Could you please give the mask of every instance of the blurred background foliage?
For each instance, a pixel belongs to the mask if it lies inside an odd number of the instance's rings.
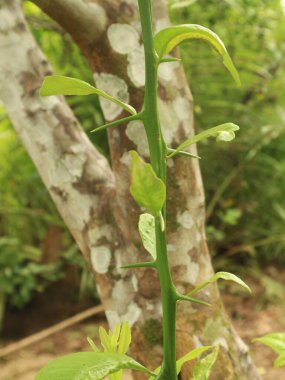
[[[204,25],[217,33],[225,43],[241,75],[242,87],[237,89],[231,78],[225,71],[217,55],[205,44],[195,41],[182,47],[181,52],[186,73],[193,94],[195,106],[195,121],[197,131],[230,121],[242,127],[235,140],[229,144],[207,142],[198,146],[199,153],[202,157],[201,164],[206,193],[207,215],[207,231],[212,253],[219,256],[221,264],[252,262],[252,258],[259,264],[285,261],[285,232],[284,228],[285,216],[285,157],[284,153],[285,139],[285,63],[284,59],[285,47],[285,18],[280,0],[200,0],[180,1],[172,0],[170,4],[172,18],[175,23],[192,23]]]
[[[184,66],[195,100],[196,131],[230,121],[240,125],[241,129],[237,139],[229,144],[209,142],[199,145],[199,150],[207,200],[207,234],[212,254],[216,257],[214,263],[217,267],[230,270],[234,266],[246,265],[249,271],[255,272],[257,267],[267,264],[284,264],[285,238],[284,224],[285,220],[285,114],[284,99],[285,77],[284,62],[285,42],[285,19],[280,0],[168,0],[173,23],[192,23],[201,24],[212,29],[222,38],[239,70],[243,84],[241,88],[237,88],[225,71],[218,57],[206,44],[194,41],[180,48]],[[0,104],[0,305],[4,305],[6,299],[10,305],[22,308],[28,303],[36,292],[42,292],[47,286],[65,275],[68,266],[76,266],[82,278],[81,290],[92,288],[88,272],[72,239],[56,211],[32,163],[14,132],[4,109]],[[92,82],[92,75],[85,61],[67,33],[26,0],[24,4],[26,16],[33,34],[50,61],[56,73],[75,77]],[[68,101],[87,133],[104,121],[96,97],[85,97],[69,97]],[[106,133],[88,134],[95,145],[108,157],[109,153]]]

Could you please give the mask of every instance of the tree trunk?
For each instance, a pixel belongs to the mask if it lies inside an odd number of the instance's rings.
[[[153,269],[122,270],[120,266],[129,262],[145,261],[145,254],[136,227],[140,211],[129,194],[129,163],[128,150],[135,148],[147,159],[148,153],[143,127],[136,121],[122,127],[113,128],[108,134],[112,161],[112,170],[103,156],[93,147],[62,97],[39,98],[38,89],[44,76],[51,72],[46,59],[38,48],[25,23],[19,0],[0,0],[0,98],[3,102],[18,134],[34,162],[59,211],[87,260],[91,262],[99,292],[106,311],[106,315],[111,326],[119,321],[128,319],[133,327],[133,338],[132,351],[137,358],[153,368],[161,363],[161,306],[159,285]],[[131,104],[139,110],[142,103],[144,80],[143,54],[136,1],[102,0],[95,1],[73,0],[33,1],[69,32],[86,57],[95,75],[97,86]],[[204,195],[198,161],[185,158],[169,160],[168,220],[169,254],[174,281],[180,292],[184,293],[211,276],[213,271],[205,240],[204,221]],[[220,344],[221,348],[213,379],[247,379],[254,380],[259,378],[249,357],[247,348],[233,329],[224,311],[216,285],[211,285],[200,295],[201,299],[212,303],[212,307],[184,304],[179,306],[177,324],[178,358],[199,344]],[[166,141],[169,146],[177,144],[194,133],[192,97],[183,72],[178,63],[165,63],[159,69],[159,103],[162,125]],[[169,24],[164,0],[156,0],[154,4],[157,30]],[[106,121],[110,121],[123,116],[120,109],[114,104],[101,100],[101,104]],[[189,380],[191,367],[185,366],[181,379]]]

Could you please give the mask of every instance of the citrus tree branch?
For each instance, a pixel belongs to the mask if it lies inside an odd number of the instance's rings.
[[[110,209],[114,191],[114,176],[107,160],[103,155],[99,153],[91,143],[63,97],[49,97],[45,99],[40,98],[38,91],[44,76],[51,73],[51,69],[45,57],[37,45],[27,26],[19,3],[15,1],[7,2],[0,0],[0,18],[5,20],[8,27],[4,30],[0,28],[0,99],[3,103],[17,133],[42,177],[43,181],[67,226],[87,259],[92,259],[92,253],[102,232],[102,227],[112,229],[107,216],[111,213]]]

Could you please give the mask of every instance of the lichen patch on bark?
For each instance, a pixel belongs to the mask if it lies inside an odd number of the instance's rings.
[[[118,99],[122,102],[129,103],[130,97],[127,84],[124,80],[115,75],[106,73],[99,74],[95,74],[95,80],[98,88],[106,92],[113,97]],[[122,108],[116,104],[104,98],[100,97],[99,96],[99,100],[103,111],[104,116],[106,120],[111,121],[117,118],[122,112]]]
[[[97,246],[99,247],[95,247],[91,248],[91,260],[93,268],[96,272],[101,274],[105,274],[108,272],[109,266],[111,262],[111,257],[112,257],[110,249],[105,246]]]
[[[141,46],[132,50],[128,55],[128,61],[127,72],[129,77],[133,84],[137,87],[143,87],[145,84],[145,60],[143,46]]]
[[[120,54],[127,54],[129,53],[139,46],[139,35],[135,29],[129,24],[124,24],[114,23],[109,26],[107,33],[108,39],[110,44],[114,51]]]
[[[128,124],[126,130],[126,134],[129,139],[135,144],[140,155],[147,157],[149,156],[149,151],[146,133],[143,125],[141,121],[133,121],[129,123]]]

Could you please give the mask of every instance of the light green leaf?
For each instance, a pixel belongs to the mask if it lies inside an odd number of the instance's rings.
[[[240,128],[236,125],[232,123],[225,123],[206,130],[198,134],[193,136],[185,141],[181,144],[171,153],[167,156],[169,158],[174,156],[184,149],[196,143],[209,138],[212,137],[217,137],[217,140],[230,141],[235,137],[235,131],[238,131]]]
[[[119,344],[118,351],[120,354],[124,354],[128,351],[131,341],[131,330],[128,321],[127,321],[123,323],[121,330]]]
[[[40,96],[63,95],[87,95],[96,94],[109,100],[118,105],[133,115],[136,115],[136,110],[131,106],[115,98],[103,91],[96,88],[88,83],[78,79],[58,75],[54,75],[45,77],[44,81],[40,90]]]
[[[100,326],[99,329],[99,335],[101,344],[104,349],[105,352],[109,352],[109,353],[113,352],[111,343],[111,339],[108,335],[106,331],[103,327]]]
[[[161,179],[157,177],[151,165],[147,163],[145,163],[135,151],[130,151],[131,159],[131,184],[130,191],[132,195],[135,200],[141,207],[145,207],[152,215],[157,216],[163,207],[166,197],[166,189],[165,185]]]
[[[234,274],[227,272],[218,272],[215,274],[207,281],[198,286],[189,293],[189,295],[191,295],[201,290],[207,286],[208,284],[213,283],[221,279],[229,281],[232,281],[240,285],[246,289],[251,293],[251,290],[247,284]]]
[[[121,369],[120,371],[119,371],[115,373],[111,374],[108,376],[109,380],[122,380],[123,372]]]
[[[224,141],[228,142],[233,140],[235,138],[235,134],[234,131],[221,131],[217,136],[216,140],[219,141]]]
[[[187,362],[195,359],[201,355],[204,352],[210,349],[212,347],[210,346],[202,346],[204,347],[199,347],[193,350],[182,357],[176,362],[177,372],[177,374],[179,374],[181,370],[183,365]]]
[[[37,375],[35,380],[100,380],[111,374],[123,369],[130,369],[144,372],[148,374],[152,374],[152,372],[128,356],[115,353],[104,353],[83,352],[79,353],[76,353],[61,357],[51,362],[42,369]]]
[[[178,9],[182,8],[187,7],[194,4],[194,3],[198,1],[196,0],[188,0],[182,1],[184,0],[178,0],[177,2],[177,0],[173,2],[174,3],[170,5],[171,10],[172,9]]]
[[[268,334],[262,337],[254,339],[253,341],[255,342],[259,342],[271,348],[280,355],[285,355],[285,333],[271,333],[273,334]]]
[[[139,231],[144,248],[149,252],[154,259],[156,259],[156,246],[155,225],[155,220],[153,216],[151,214],[145,213],[146,214],[141,214],[139,220]]]
[[[111,335],[111,345],[113,350],[117,350],[116,349],[118,345],[118,342],[121,330],[121,324],[119,323],[117,323],[115,327],[114,331]]]
[[[103,379],[110,374],[116,373],[122,369],[129,369],[143,372],[149,374],[153,373],[152,372],[133,359],[125,355],[119,354],[117,353],[109,354],[100,353],[105,356],[99,359],[101,360],[97,360],[97,363],[83,369],[79,372],[74,380],[99,380]]]
[[[35,380],[52,380],[56,379],[67,380],[74,380],[76,376],[82,368],[92,366],[98,360],[98,356],[103,353],[98,353],[82,352],[68,355],[60,357],[49,363],[37,374]],[[99,360],[102,360],[100,355]]]
[[[275,368],[279,368],[285,366],[285,353],[281,355],[275,360],[274,365]]]
[[[239,75],[224,44],[217,34],[209,29],[199,25],[193,24],[185,24],[183,25],[173,26],[164,29],[157,33],[154,39],[155,49],[160,59],[166,54],[170,52],[175,47],[189,39],[201,39],[211,44],[211,45],[222,57],[223,63],[230,73],[238,85],[240,85],[240,80]]]
[[[96,345],[93,340],[89,337],[87,337],[87,340],[89,344],[93,350],[93,351],[98,353],[99,351],[100,353],[100,350]]]
[[[192,380],[208,380],[209,377],[211,373],[212,368],[214,365],[216,361],[218,355],[219,347],[217,346],[213,351],[213,352],[209,354],[205,357],[197,362],[194,368]]]
[[[204,352],[210,349],[212,347],[210,346],[206,346],[202,347],[199,347],[193,350],[182,357],[176,361],[176,370],[178,375],[181,371],[183,365],[187,362],[195,359],[201,355]],[[157,374],[158,374],[161,368],[161,366],[159,366],[159,367],[155,369],[154,373]],[[148,379],[150,380],[154,380],[156,379],[152,376]]]

